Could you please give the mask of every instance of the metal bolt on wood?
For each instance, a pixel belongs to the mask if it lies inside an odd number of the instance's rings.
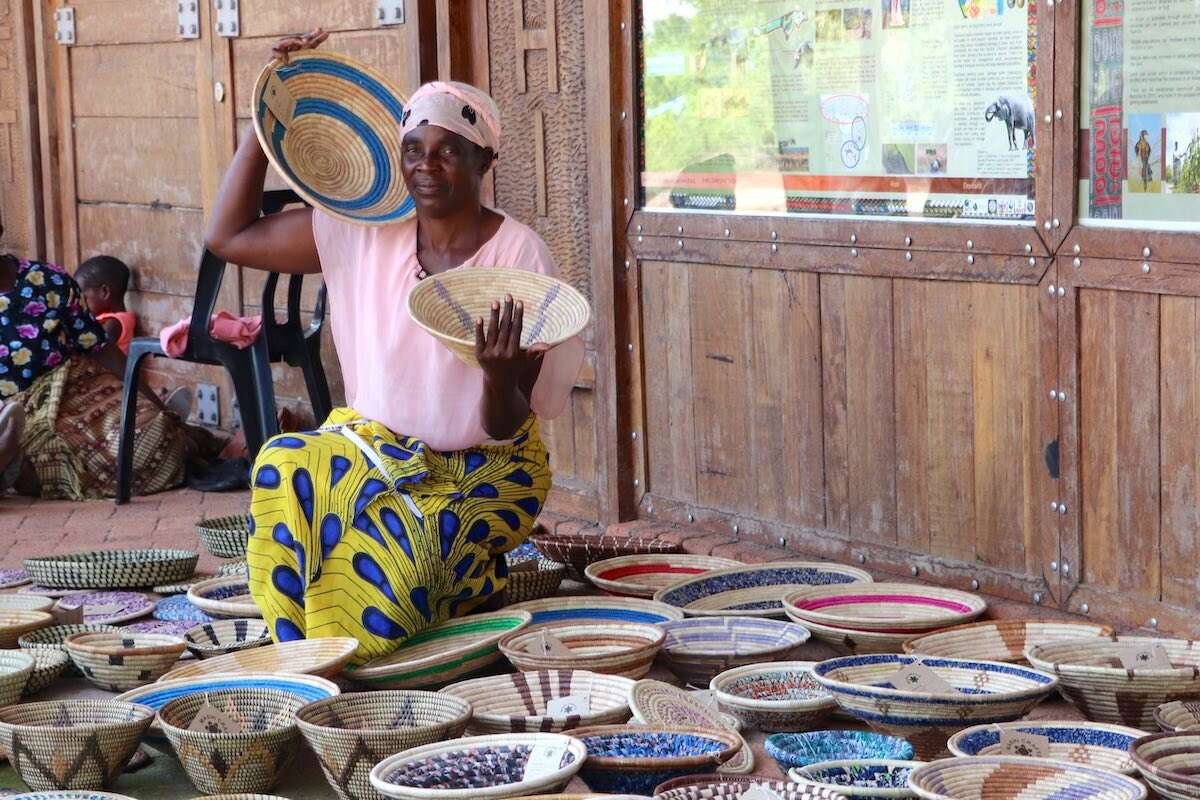
[[[642,224],[638,224],[636,227],[636,231],[639,235],[643,232],[643,228]]]
[[[969,250],[973,249],[974,245],[973,240],[968,239],[966,242],[966,246],[968,250]]]
[[[689,513],[687,516],[687,519],[688,523],[694,523],[695,519],[694,515]]]
[[[1045,230],[1049,231],[1051,228],[1051,222],[1048,220],[1044,222],[1043,226]]]
[[[910,574],[915,577],[919,574],[919,568],[916,566],[912,566],[910,569]]]
[[[1157,618],[1153,617],[1152,617],[1149,622],[1150,622],[1150,626],[1155,628],[1158,627],[1158,622]]]
[[[1081,266],[1081,259],[1077,257],[1075,257],[1072,262],[1074,267],[1078,270]]]
[[[631,438],[634,440],[638,440],[638,432],[634,430],[631,434]]]
[[[1030,267],[1035,267],[1037,262],[1035,258],[1032,257],[1028,259],[1028,263]]]
[[[629,204],[629,199],[630,198],[627,197],[623,198],[623,204],[626,208]]]
[[[1052,221],[1052,226],[1055,228],[1059,228],[1061,224],[1060,220],[1058,218],[1054,218]]]
[[[905,240],[905,245],[906,247],[911,246],[912,242],[912,238],[910,236],[906,236],[904,242]]]
[[[967,263],[970,264],[974,264],[975,259],[974,255],[970,254],[968,254],[966,258]]]
[[[1064,515],[1068,513],[1068,507],[1066,503],[1061,503],[1058,510],[1060,515]]]
[[[770,237],[773,241],[778,239],[778,235],[777,231],[773,230],[770,233]]]
[[[1063,111],[1060,109],[1056,109],[1055,112],[1055,118],[1061,120],[1063,117]]]
[[[1143,248],[1142,253],[1143,258],[1149,258],[1151,254],[1151,247],[1147,246]]]
[[[1047,113],[1044,117],[1044,123],[1046,124],[1050,124],[1051,122],[1051,116]]]
[[[1059,505],[1057,501],[1053,499],[1050,503],[1050,507],[1052,511],[1057,511]]]
[[[635,488],[640,486],[640,480],[636,478],[634,478],[632,484]]]
[[[860,564],[865,564],[867,560],[867,557],[865,553],[859,553],[857,558]]]
[[[620,29],[620,30],[624,31],[626,28],[626,23],[622,20],[619,25]]]
[[[1032,244],[1028,243],[1026,243],[1024,247],[1024,250],[1027,254],[1032,253],[1032,248],[1033,250]]]
[[[858,238],[856,234],[851,234],[850,238],[850,242],[853,244],[857,243]]]
[[[641,243],[643,243],[643,238],[640,234],[637,238],[637,242],[640,244]]]
[[[1151,268],[1149,263],[1143,263],[1141,269],[1141,270],[1145,275],[1145,273],[1149,273]]]
[[[731,231],[729,228],[725,228],[724,231],[724,236],[728,238],[729,237],[731,236]]]
[[[1061,569],[1063,575],[1068,575],[1070,571],[1070,566],[1067,562],[1063,562]]]
[[[1033,595],[1033,603],[1040,605],[1042,602],[1042,594],[1039,592],[1035,592]]]
[[[1058,572],[1059,566],[1057,561],[1052,561],[1050,564],[1050,570],[1053,572]]]
[[[857,248],[851,248],[851,256],[853,257],[857,257],[859,253]]]
[[[907,251],[906,250],[905,256],[905,260],[907,261],[911,261],[912,259],[912,253]]]
[[[771,246],[771,250],[773,254],[778,252],[778,245],[773,243]]]
[[[1073,253],[1078,255],[1081,251],[1081,247],[1078,243],[1073,246]]]
[[[1084,614],[1089,614],[1090,608],[1088,603],[1083,603],[1080,607],[1080,612]]]
[[[683,229],[682,225],[678,226],[677,227],[677,234],[682,235],[683,233]]]
[[[678,239],[680,240],[677,240],[677,245],[679,249],[683,249],[684,245],[684,243],[682,239]]]
[[[620,114],[620,119],[623,123],[627,118],[627,112],[625,111],[621,111]]]
[[[624,270],[627,271],[630,269],[630,262],[627,258],[623,263]]]
[[[976,579],[972,579],[970,585],[973,590],[978,590],[980,587],[980,582]]]
[[[733,531],[734,535],[738,535],[740,532],[740,526],[735,524],[733,527]]]
[[[778,539],[778,543],[781,548],[786,546],[786,538],[782,536],[781,535]]]
[[[1052,400],[1056,399],[1057,393],[1055,389],[1051,389],[1049,393],[1050,397]]]
[[[1061,298],[1065,296],[1065,288],[1061,286],[1060,285],[1057,289],[1057,296]]]
[[[634,346],[631,342],[627,345],[627,349],[629,352],[633,352],[634,348]]]
[[[1058,393],[1058,400],[1061,402],[1065,402],[1067,398],[1066,393],[1060,390]]]
[[[1048,286],[1048,293],[1052,296],[1054,295],[1056,287],[1052,284]]]

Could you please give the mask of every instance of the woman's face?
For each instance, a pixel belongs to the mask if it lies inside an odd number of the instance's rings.
[[[403,139],[402,152],[402,174],[406,185],[415,203],[419,215],[436,218],[451,215],[465,208],[479,204],[481,179],[491,165],[485,150],[456,134],[434,125],[422,125],[409,132]]]

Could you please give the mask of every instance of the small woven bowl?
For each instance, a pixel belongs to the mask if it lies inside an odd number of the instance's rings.
[[[245,558],[247,546],[252,530],[250,516],[236,515],[201,520],[194,525],[201,541],[211,554],[218,558]]]
[[[915,768],[923,766],[925,762],[887,759],[852,759],[821,762],[804,767],[790,769],[787,774],[790,780],[803,783],[814,782],[846,797],[867,800],[916,797],[916,793],[908,787],[908,777]]]
[[[1024,651],[1030,646],[1083,637],[1111,637],[1114,631],[1108,626],[1086,622],[1068,622],[1006,619],[1002,620],[990,620],[951,627],[907,639],[903,645],[903,653],[942,657],[1025,663]]]
[[[1200,800],[1200,733],[1186,732],[1153,734],[1139,738],[1131,746],[1132,759],[1142,777],[1159,795],[1168,800]]]
[[[159,710],[159,722],[193,785],[203,793],[261,792],[276,785],[292,762],[299,743],[296,713],[305,705],[304,701],[286,692],[252,689],[226,689],[217,691],[186,695],[168,703]],[[236,714],[246,725],[241,732],[215,732],[187,729],[205,703],[220,711]]]
[[[710,771],[731,759],[742,746],[742,739],[735,732],[715,729],[626,725],[577,728],[571,735],[581,741],[587,749],[587,758],[580,771],[580,777],[593,791],[647,795],[652,794],[658,785],[672,779],[699,772]]]
[[[668,780],[654,789],[654,800],[735,800],[755,786],[763,787],[782,800],[847,800],[844,795],[808,781],[798,782],[766,779],[756,775],[735,776],[720,774],[697,774]]]
[[[506,586],[503,592],[503,604],[509,605],[553,596],[557,591],[567,571],[566,565],[549,559],[542,558],[520,562],[509,567]]]
[[[764,749],[784,770],[804,767],[821,762],[869,759],[908,760],[913,758],[913,746],[901,738],[873,732],[840,730],[823,730],[804,733],[781,733],[768,736],[764,743]]]
[[[898,654],[902,652],[904,644],[914,636],[908,632],[892,632],[862,631],[825,625],[788,614],[789,618],[808,629],[816,640],[822,642],[838,653],[850,655],[881,654]]]
[[[140,588],[181,581],[193,574],[199,555],[193,551],[170,549],[129,549],[125,550],[104,550],[26,559],[23,565],[36,584],[52,588],[107,589]]]
[[[69,655],[64,651],[53,649],[33,649],[21,651],[28,653],[34,660],[33,668],[23,690],[23,697],[29,697],[47,689],[57,681],[66,671],[71,661]]]
[[[0,594],[0,611],[9,611],[14,610],[50,612],[56,602],[55,598],[32,594],[8,593],[10,594]]]
[[[154,719],[154,711],[144,706],[111,700],[70,699],[27,703],[0,708],[0,747],[23,780],[35,791],[49,791],[57,789],[92,790],[108,788],[114,783],[136,751],[143,733]]]
[[[123,692],[155,681],[171,669],[185,650],[187,643],[180,637],[156,634],[122,632],[81,632],[70,635],[63,641],[66,651],[85,678],[98,687],[110,692]]]
[[[793,591],[784,597],[783,604],[789,618],[803,624],[810,621],[823,625],[857,631],[917,634],[966,622],[984,613],[988,606],[982,597],[967,592],[924,585],[900,583],[872,583],[852,585],[807,587]]]
[[[552,277],[517,267],[471,267],[429,276],[415,285],[408,295],[407,306],[411,318],[422,328],[440,341],[468,366],[478,366],[475,356],[475,320],[489,317],[492,303],[509,295],[524,304],[525,314],[520,346],[525,349],[538,342],[554,346],[581,333],[590,320],[591,310],[586,298],[570,285]],[[561,560],[538,545],[544,554],[556,560]]]
[[[561,534],[542,532],[532,534],[529,539],[539,551],[549,558],[567,565],[568,577],[581,582],[587,582],[586,569],[590,564],[620,556],[673,553],[681,553],[682,546],[654,539],[584,534]]]
[[[483,677],[452,684],[440,690],[441,694],[452,695],[468,703],[473,711],[468,728],[469,735],[483,735],[513,732],[563,732],[574,728],[627,722],[630,717],[629,692],[635,682],[628,678],[582,670],[548,670]],[[551,716],[547,712],[547,705],[551,700],[586,694],[589,700],[589,710],[583,713]]]
[[[1155,729],[1154,711],[1156,707],[1171,700],[1200,698],[1200,641],[1121,636],[1108,639],[1088,638],[1030,646],[1025,656],[1033,667],[1058,676],[1061,693],[1089,720],[1132,727],[1147,731]],[[1118,658],[1124,648],[1158,646],[1165,648],[1174,669],[1125,669]]]
[[[1131,778],[1102,769],[1050,760],[1017,757],[983,756],[939,760],[917,768],[910,774],[909,785],[918,796],[927,800],[996,800],[1003,798],[1026,800],[1061,800],[1065,798],[1087,798],[1091,800],[1145,800],[1146,788]]]
[[[585,758],[584,743],[565,735],[550,733],[511,733],[502,735],[473,737],[426,745],[401,752],[382,761],[371,772],[371,783],[383,796],[400,800],[483,800],[562,791],[579,769]],[[525,768],[535,748],[551,748],[562,753],[558,768],[536,778],[524,779]]]
[[[7,706],[17,702],[21,697],[26,687],[35,666],[35,661],[32,655],[20,650],[2,650],[0,654],[0,706]]]
[[[809,632],[800,625],[763,618],[718,616],[693,618],[661,625],[666,633],[662,654],[664,662],[679,678],[698,688],[707,688],[715,676],[732,668],[750,664],[793,659],[809,638]]]
[[[260,619],[229,619],[200,624],[187,631],[185,635],[188,650],[198,658],[205,659],[228,653],[267,645],[272,642],[269,626]]]
[[[814,729],[823,725],[836,709],[837,704],[832,695],[815,680],[810,662],[779,662],[743,666],[724,671],[713,678],[709,685],[722,711],[733,715],[746,726],[769,732],[795,732]]]
[[[559,626],[547,631],[517,631],[502,638],[499,643],[500,650],[517,669],[524,672],[544,670],[581,669],[638,679],[648,673],[667,636],[661,626],[635,624],[584,624]],[[542,654],[541,643],[543,635],[555,637],[570,651],[570,655]]]
[[[189,601],[203,612],[217,618],[227,617],[240,618],[261,618],[262,614],[249,592],[247,577],[240,575],[218,576],[191,586],[186,593]]]
[[[1153,717],[1160,730],[1168,732],[1200,731],[1200,701],[1172,701],[1158,706],[1153,713]]]
[[[68,636],[80,632],[121,632],[120,628],[110,625],[88,624],[70,624],[66,625],[55,625],[38,629],[22,635],[18,639],[19,647],[24,650],[45,650],[61,652],[66,656],[66,650],[63,643]],[[68,656],[66,668],[66,674],[74,676],[82,675]]]
[[[1128,727],[1079,721],[1020,721],[1005,723],[991,723],[967,728],[950,737],[947,747],[954,756],[1020,755],[1002,750],[1000,740],[1002,733],[1012,731],[1046,737],[1049,743],[1049,753],[1042,757],[1097,767],[1129,775],[1136,775],[1137,771],[1130,755],[1130,746],[1144,733]]]
[[[683,579],[715,570],[742,566],[741,562],[728,559],[679,553],[669,554],[639,554],[615,557],[589,564],[585,570],[585,576],[592,584],[612,595],[652,598],[657,591],[665,588]]]
[[[397,690],[346,694],[308,704],[297,712],[297,722],[302,734],[317,757],[327,781],[341,800],[372,800],[380,796],[370,783],[370,770],[387,756],[407,749],[462,736],[472,712],[471,705],[458,697],[414,690]]]
[[[53,618],[50,612],[18,609],[0,610],[0,649],[12,649],[18,647],[20,638],[24,635],[53,625]]]
[[[355,654],[359,642],[351,637],[329,637],[283,642],[224,654],[179,665],[162,677],[166,680],[229,673],[241,674],[252,673],[297,673],[328,677],[336,676]]]

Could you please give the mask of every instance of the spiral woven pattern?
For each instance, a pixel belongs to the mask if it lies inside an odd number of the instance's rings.
[[[784,598],[783,603],[789,617],[799,622],[810,621],[825,625],[855,630],[900,633],[920,633],[931,629],[957,625],[978,617],[988,606],[981,596],[956,590],[915,584],[893,583],[871,583],[863,585],[808,587],[791,592]]]
[[[570,655],[542,655],[540,651],[534,652],[539,646],[541,631],[518,631],[504,637],[499,643],[500,650],[518,670],[527,671],[566,669],[580,669],[638,679],[648,672],[666,637],[665,631],[660,626],[639,624],[582,624],[557,626],[548,631],[570,651]]]
[[[802,625],[755,617],[714,617],[691,618],[662,625],[667,634],[663,649],[663,659],[672,672],[688,683],[699,688],[706,688],[717,674],[738,666],[793,658],[800,647],[808,641],[809,633]]]
[[[1104,770],[1050,760],[1007,757],[967,757],[941,760],[918,768],[910,774],[909,784],[919,797],[929,800],[990,800],[994,798],[1019,798],[1023,800],[1048,800],[1052,798],[1085,798],[1089,800],[1144,800],[1147,790],[1134,779]]]
[[[820,727],[832,714],[836,707],[836,700],[812,677],[810,662],[778,662],[752,664],[727,670],[714,677],[710,684],[721,710],[734,715],[745,725],[769,732],[796,732]]]
[[[470,704],[473,714],[468,730],[472,736],[513,732],[561,732],[582,726],[624,723],[630,718],[629,693],[635,682],[628,678],[589,671],[568,669],[523,672],[478,678],[453,684],[442,689],[439,693],[455,696]],[[550,700],[587,693],[589,700],[589,712],[551,717],[546,711]]]
[[[1076,638],[1095,637],[1112,637],[1113,629],[1096,623],[1005,619],[986,621],[956,626],[910,638],[903,645],[903,652],[952,658],[969,658],[1020,663],[1025,661],[1024,652],[1028,647]]]
[[[147,587],[184,580],[193,574],[199,555],[193,551],[168,549],[130,549],[94,551],[65,555],[25,559],[24,566],[33,580],[39,585],[52,588],[109,589]]]
[[[684,615],[680,610],[654,601],[634,598],[601,597],[595,596],[558,596],[520,603],[509,607],[507,611],[524,611],[531,614],[530,629],[588,622],[655,624],[682,619]]]
[[[272,60],[260,74],[252,96],[251,114],[259,141],[274,166],[292,188],[309,203],[338,218],[359,224],[376,225],[398,222],[414,214],[415,206],[401,175],[401,118],[407,101],[382,74],[347,56],[329,51],[294,53],[286,65]],[[288,94],[296,101],[292,120],[279,120],[269,109],[265,98],[271,76],[277,76]]]
[[[591,309],[585,297],[570,285],[557,279],[518,267],[470,267],[429,276],[415,285],[408,295],[407,307],[412,319],[422,328],[439,340],[467,365],[476,366],[474,324],[477,319],[489,319],[493,301],[502,301],[507,294],[524,303],[524,313],[521,346],[527,348],[535,343],[558,344],[580,333],[590,321]],[[535,543],[545,555],[570,566],[572,562],[542,547],[535,535]],[[582,580],[582,566],[578,566],[578,579]]]
[[[234,515],[216,518],[202,519],[195,526],[199,538],[212,555],[219,558],[245,558],[247,543],[251,533],[249,517],[244,515]]]
[[[260,619],[231,619],[199,624],[186,631],[185,636],[188,650],[199,658],[211,658],[226,653],[268,645],[272,642],[268,625]]]
[[[250,594],[246,576],[238,575],[216,577],[191,586],[187,591],[187,597],[190,602],[202,611],[215,617],[261,618],[262,614]]]
[[[80,672],[93,684],[106,691],[123,692],[155,681],[164,674],[176,663],[187,645],[181,637],[158,634],[122,632],[80,632],[67,637],[64,642],[65,649]]]

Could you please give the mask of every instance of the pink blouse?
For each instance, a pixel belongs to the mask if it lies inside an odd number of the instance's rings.
[[[452,352],[412,321],[406,303],[408,292],[417,284],[421,267],[416,256],[416,220],[380,227],[353,226],[314,209],[313,231],[328,292],[334,341],[343,373],[348,404],[364,417],[379,422],[398,434],[418,438],[434,449],[445,451],[466,449],[490,441],[481,421],[482,371],[462,363]],[[512,266],[554,276],[558,274],[545,242],[532,229],[505,214],[498,232],[456,270],[482,266]],[[581,365],[585,347],[577,337],[554,347],[546,356],[531,398],[531,408],[539,417],[554,418],[564,410]]]

